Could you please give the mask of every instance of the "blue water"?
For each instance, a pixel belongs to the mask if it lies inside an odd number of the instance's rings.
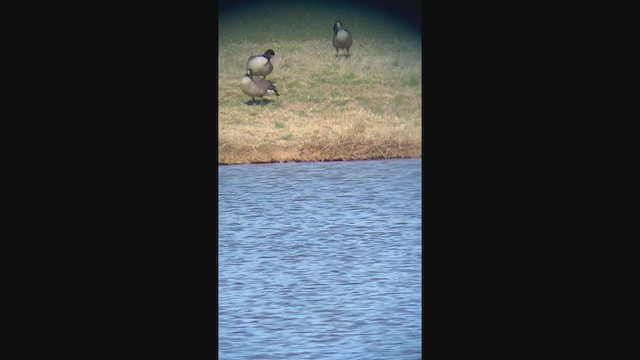
[[[422,359],[422,294],[421,283],[422,227],[421,158],[367,161],[299,163],[219,166],[219,249],[218,350],[220,360],[237,359],[376,359],[387,360]]]

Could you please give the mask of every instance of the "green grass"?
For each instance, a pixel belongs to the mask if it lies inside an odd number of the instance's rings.
[[[325,39],[332,36],[333,24],[336,20],[342,20],[351,31],[355,39],[386,39],[390,40],[411,37],[420,42],[420,34],[408,27],[398,19],[394,18],[383,12],[374,10],[367,6],[358,6],[336,1],[305,1],[275,2],[271,1],[260,4],[258,9],[255,5],[244,6],[231,11],[220,13],[218,17],[218,27],[220,42],[223,46],[229,43],[257,42],[264,43],[275,42],[285,39],[295,41],[304,41],[318,39]]]

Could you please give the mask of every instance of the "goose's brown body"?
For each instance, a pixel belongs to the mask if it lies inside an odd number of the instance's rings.
[[[255,98],[257,97],[261,98],[261,103],[264,103],[263,98],[268,92],[274,92],[278,97],[279,95],[276,88],[271,81],[266,80],[254,77],[252,70],[247,70],[247,74],[242,78],[241,84],[241,88],[244,93],[248,96],[252,97],[252,102],[255,103]]]
[[[349,52],[349,50],[352,45],[353,41],[351,33],[348,29],[346,29],[341,21],[336,21],[334,25],[333,45],[336,49],[336,53],[338,56],[338,49],[342,48],[347,50],[347,55]]]
[[[248,58],[246,68],[248,70],[252,70],[254,76],[262,76],[264,80],[264,78],[273,71],[273,65],[270,60],[276,54],[272,49],[268,49],[264,54],[258,55],[253,55]]]

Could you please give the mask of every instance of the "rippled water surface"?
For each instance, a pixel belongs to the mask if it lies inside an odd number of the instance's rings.
[[[369,161],[298,163],[219,166],[219,300],[218,346],[220,359],[379,359],[384,360],[421,359],[422,319],[421,262],[422,233],[421,202],[421,158]]]

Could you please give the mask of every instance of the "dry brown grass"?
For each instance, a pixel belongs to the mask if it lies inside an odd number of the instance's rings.
[[[411,157],[422,157],[422,95],[421,52],[420,43],[398,40],[355,39],[350,58],[336,57],[330,40],[276,41],[262,43],[240,42],[227,42],[219,46],[218,97],[218,163],[223,164],[300,161],[345,160]],[[240,91],[240,80],[245,71],[246,58],[250,55],[263,52],[269,48],[274,49],[276,54],[272,60],[275,70],[266,78],[274,82],[280,94],[266,97],[264,106],[247,105],[252,100]]]

